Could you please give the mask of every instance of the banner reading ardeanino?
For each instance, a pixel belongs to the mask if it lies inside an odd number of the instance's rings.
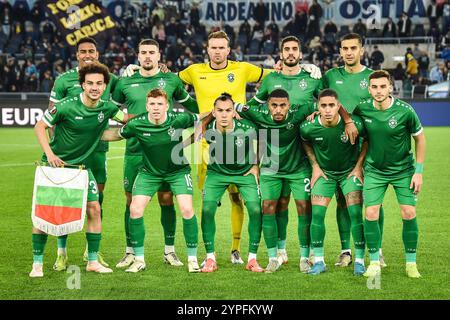
[[[99,1],[83,0],[48,0],[45,7],[48,15],[58,28],[68,45],[74,49],[79,39],[86,37],[91,37],[97,40],[101,44],[107,43],[108,40],[112,35],[116,26],[115,22],[103,7]]]

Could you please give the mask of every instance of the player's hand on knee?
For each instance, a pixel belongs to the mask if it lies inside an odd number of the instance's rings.
[[[410,185],[410,189],[414,189],[414,194],[418,194],[420,192],[422,184],[423,184],[423,179],[422,174],[418,173],[415,173],[412,178]]]
[[[49,166],[55,167],[59,167],[64,165],[65,163],[64,161],[59,158],[59,157],[52,153],[52,154],[45,155],[47,156],[47,162],[51,165]]]
[[[130,77],[136,72],[140,70],[140,66],[139,65],[131,64],[127,66],[122,75],[124,77]]]
[[[251,174],[254,175],[255,178],[258,184],[259,184],[259,167],[256,165],[254,165],[248,172],[243,175],[246,176],[247,176]]]
[[[355,167],[349,174],[347,178],[354,177],[358,179],[361,183],[364,183],[363,168],[360,166],[355,166]]]
[[[300,67],[310,74],[311,77],[315,79],[320,79],[322,78],[322,74],[320,68],[313,64],[301,64]]]
[[[311,183],[311,188],[313,188],[315,184],[320,177],[322,177],[326,180],[328,180],[328,178],[322,170],[318,165],[314,165],[312,170]]]

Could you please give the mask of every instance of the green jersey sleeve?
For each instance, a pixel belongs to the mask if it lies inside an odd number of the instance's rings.
[[[121,105],[125,103],[126,98],[123,92],[123,82],[122,80],[118,80],[113,90],[112,91],[112,96],[111,98],[113,102],[117,105]]]
[[[409,132],[412,136],[416,136],[422,133],[423,132],[423,128],[417,114],[412,107],[408,107],[409,110],[408,115],[407,128]]]
[[[199,113],[199,110],[198,105],[196,100],[191,97],[189,93],[185,90],[183,83],[180,78],[176,77],[176,88],[173,95],[176,101],[183,105],[186,109],[193,113]]]
[[[177,123],[177,128],[185,128],[183,129],[189,128],[194,126],[195,122],[199,121],[199,117],[197,114],[193,114],[185,112],[177,115],[175,120]]]
[[[51,127],[56,124],[60,122],[64,119],[64,110],[65,108],[58,103],[50,110],[46,110],[42,118],[43,122],[49,127]]]
[[[268,88],[269,77],[266,77],[266,79],[262,81],[262,82],[256,94],[247,104],[248,106],[252,107],[257,106],[257,105],[266,103],[268,95],[269,95]]]
[[[260,104],[255,105],[251,107],[248,106],[243,104],[236,104],[235,107],[236,110],[241,117],[248,120],[253,121],[253,122],[257,120],[257,115],[261,113],[259,111],[261,106]]]
[[[64,98],[65,98],[67,94],[66,89],[63,78],[60,77],[55,80],[55,81],[52,89],[50,95],[50,101],[56,103],[60,101]]]
[[[124,126],[120,128],[119,132],[118,132],[121,137],[125,139],[132,138],[130,137],[135,137],[136,131],[135,133],[134,125],[134,121],[131,121]]]
[[[310,141],[309,132],[309,122],[305,120],[306,121],[303,121],[300,127],[300,136],[302,140],[308,142]]]
[[[362,137],[366,137],[366,132],[365,128],[364,123],[361,117],[354,115],[351,116],[351,117],[354,122],[355,125],[358,131],[358,135]]]

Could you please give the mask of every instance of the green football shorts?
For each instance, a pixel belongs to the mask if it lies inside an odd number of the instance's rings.
[[[260,202],[260,198],[259,187],[256,181],[256,178],[251,174],[247,176],[237,175],[238,176],[220,174],[211,170],[207,170],[206,175],[205,184],[203,192],[203,201],[212,201],[216,202],[220,201],[224,193],[231,184],[235,185],[242,196],[245,202]]]
[[[139,195],[144,195],[148,196],[153,197],[156,192],[161,190],[161,186],[165,183],[169,186],[171,191],[176,195],[181,195],[185,194],[192,195],[193,193],[193,189],[192,178],[189,171],[185,171],[177,172],[169,174],[162,176],[156,176],[148,172],[143,168],[139,172],[134,182],[132,192],[132,196]]]
[[[133,185],[140,169],[143,167],[143,155],[129,155],[125,154],[124,161],[124,173],[123,184],[125,192],[132,193],[133,189]],[[158,191],[167,192],[171,190],[169,185],[164,182],[161,187]]]
[[[413,174],[399,178],[388,178],[371,173],[366,173],[363,190],[363,199],[365,207],[377,205],[382,205],[385,193],[389,184],[393,186],[396,194],[397,200],[400,205],[407,205],[416,206],[418,198],[413,192],[414,190],[409,188]]]
[[[353,176],[347,179],[347,174],[337,179],[332,178],[328,176],[328,180],[326,180],[322,177],[319,178],[312,189],[312,195],[321,196],[329,198],[332,198],[335,193],[338,189],[340,187],[344,196],[351,192],[358,191],[363,191],[363,184],[357,178]]]
[[[91,169],[92,172],[98,184],[105,184],[107,180],[107,171],[106,152],[102,151],[95,151],[85,160],[85,164],[87,168]]]
[[[278,200],[282,196],[284,197],[289,195],[291,190],[295,200],[310,200],[311,190],[310,185],[310,181],[311,173],[300,172],[298,173],[291,174],[261,175],[260,180],[261,194],[262,200]]]
[[[98,201],[99,201],[99,196],[97,183],[93,173],[90,168],[89,170],[88,168],[88,177],[89,175],[88,189],[87,202]]]

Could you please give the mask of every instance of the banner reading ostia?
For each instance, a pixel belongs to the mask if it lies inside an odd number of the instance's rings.
[[[83,228],[86,211],[88,183],[88,172],[79,168],[55,168],[44,166],[38,166],[36,169],[33,195],[32,210],[32,219],[34,227],[50,235],[58,236],[81,231]]]
[[[45,7],[48,15],[55,24],[67,43],[71,48],[75,48],[78,41],[82,38],[87,37],[91,37],[97,40],[101,44],[107,43],[114,32],[116,24],[112,17],[108,14],[105,8],[101,5],[99,1],[83,0],[48,0]]]

